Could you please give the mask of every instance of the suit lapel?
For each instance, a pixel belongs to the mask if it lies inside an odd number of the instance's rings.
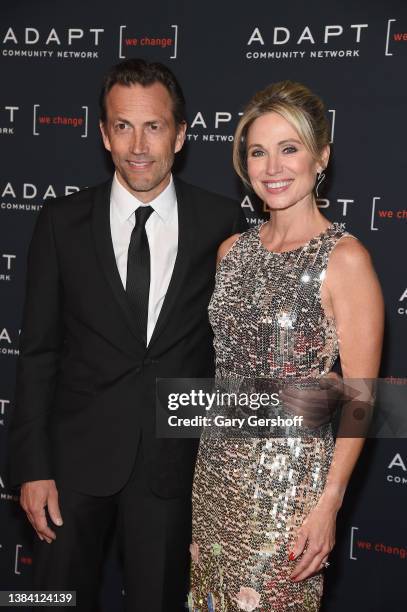
[[[135,317],[132,310],[122,283],[115,258],[111,235],[110,220],[110,194],[112,181],[111,180],[99,187],[96,192],[94,199],[92,215],[92,228],[96,251],[102,269],[114,296],[122,310],[128,326],[140,343],[144,342]]]
[[[186,185],[181,180],[174,178],[174,182],[177,198],[178,220],[178,244],[177,255],[172,275],[161,310],[151,338],[148,346],[149,350],[157,340],[169,322],[171,313],[174,306],[185,281],[193,240],[193,233],[194,223],[192,206],[192,202],[188,200],[188,190]]]

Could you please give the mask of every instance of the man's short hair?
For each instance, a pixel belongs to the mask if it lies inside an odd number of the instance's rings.
[[[137,58],[129,58],[113,66],[105,77],[102,88],[99,101],[100,107],[100,118],[103,124],[106,122],[107,115],[106,110],[106,96],[115,84],[131,87],[131,85],[138,84],[144,87],[157,83],[161,83],[167,90],[172,100],[173,106],[172,110],[175,122],[177,126],[185,122],[185,99],[181,88],[175,76],[171,70],[163,64],[158,62],[149,63],[143,59]]]

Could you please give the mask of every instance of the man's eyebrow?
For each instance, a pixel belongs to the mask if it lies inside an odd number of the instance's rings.
[[[161,118],[156,118],[158,119],[152,119],[148,120],[143,123],[144,126],[151,126],[152,124],[159,123],[166,125],[169,123],[166,120]],[[132,127],[134,127],[133,123],[128,119],[119,115],[119,116],[115,117],[113,121],[116,123],[119,122],[125,123]]]
[[[127,119],[119,116],[114,119],[115,122],[121,122],[126,123],[132,126],[131,121],[130,121]]]

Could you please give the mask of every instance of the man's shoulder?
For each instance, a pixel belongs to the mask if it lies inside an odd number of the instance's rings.
[[[83,209],[92,204],[97,197],[107,197],[110,192],[111,179],[109,180],[94,186],[83,188],[71,194],[46,200],[42,206],[52,210],[53,214],[63,214],[68,211],[72,212],[79,209],[83,210]]]
[[[235,210],[240,205],[235,199],[213,192],[196,185],[191,184],[177,177],[175,180],[176,190],[182,192],[187,197],[205,205],[216,207],[220,205],[224,207],[227,210]]]

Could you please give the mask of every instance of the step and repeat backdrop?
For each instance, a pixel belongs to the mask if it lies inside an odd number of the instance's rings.
[[[402,385],[406,376],[407,279],[405,270],[407,214],[406,186],[407,98],[407,6],[404,0],[316,1],[201,2],[173,1],[131,2],[127,0],[54,3],[50,1],[3,0],[0,10],[0,144],[1,148],[0,197],[0,590],[29,588],[32,568],[31,531],[19,507],[16,493],[8,485],[6,468],[7,432],[13,410],[14,386],[24,288],[26,253],[36,219],[44,200],[69,193],[105,180],[113,170],[102,146],[98,128],[98,96],[103,75],[111,65],[127,57],[142,57],[167,63],[181,81],[187,100],[189,127],[186,145],[177,162],[177,173],[187,181],[240,200],[250,224],[257,224],[265,218],[262,207],[249,192],[245,192],[232,170],[231,155],[234,130],[242,109],[254,92],[272,82],[288,78],[305,83],[323,97],[331,124],[332,159],[318,205],[330,220],[344,223],[370,250],[383,288],[386,304],[386,335],[381,375]],[[354,474],[339,519],[336,549],[330,560],[323,609],[327,612],[381,612],[385,609],[398,612],[406,609],[405,580],[407,565],[407,441],[403,439],[369,440]],[[101,611],[120,610],[121,584],[113,546],[105,570]]]

